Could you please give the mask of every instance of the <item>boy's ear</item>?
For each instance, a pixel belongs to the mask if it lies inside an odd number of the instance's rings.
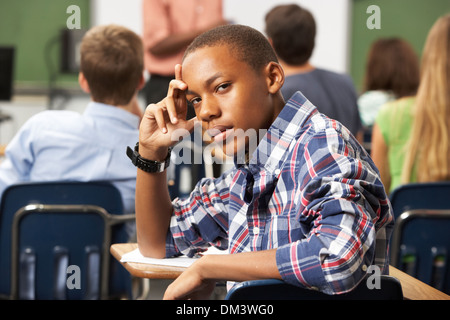
[[[145,85],[145,79],[144,74],[142,74],[138,84],[137,91],[138,91],[142,90]]]
[[[283,69],[282,69],[281,65],[275,62],[270,62],[265,68],[269,93],[274,94],[275,94],[280,90],[284,83],[285,78]]]
[[[88,83],[82,72],[79,72],[78,81],[80,86],[83,91],[89,94],[90,92],[89,84]]]

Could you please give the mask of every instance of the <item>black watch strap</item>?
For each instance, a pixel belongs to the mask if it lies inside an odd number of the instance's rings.
[[[138,168],[144,171],[149,173],[162,172],[169,166],[170,162],[171,148],[169,148],[167,157],[164,162],[160,162],[146,159],[141,157],[139,153],[139,143],[137,143],[134,150],[127,146],[127,155],[131,160],[134,165]]]

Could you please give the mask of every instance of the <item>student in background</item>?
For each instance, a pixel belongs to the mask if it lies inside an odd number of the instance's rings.
[[[176,64],[180,63],[184,51],[189,44],[195,37],[208,29],[221,24],[225,24],[223,17],[222,0],[143,0],[143,37],[145,56],[145,66],[150,75],[150,78],[145,87],[145,91],[147,104],[156,103],[162,100],[166,95],[169,83],[174,77],[173,69]]]
[[[318,68],[311,64],[310,60],[315,44],[316,25],[314,17],[309,11],[295,4],[277,6],[268,12],[265,19],[266,25],[266,32],[272,45],[276,52],[286,75],[286,79],[282,91],[284,98],[289,99],[295,92],[300,91],[316,106],[321,113],[344,124],[357,138],[362,142],[362,127],[357,105],[357,94],[352,81],[349,76]]]
[[[398,38],[382,38],[374,42],[371,47],[367,59],[363,91],[364,92],[358,99],[358,103],[359,111],[363,125],[369,128],[373,126],[377,114],[380,107],[387,102],[416,94],[419,83],[419,62],[417,56],[409,43],[402,39]]]
[[[381,177],[386,189],[391,191],[401,184],[413,182],[426,182],[450,180],[450,70],[450,15],[446,15],[437,20],[429,32],[424,48],[421,64],[420,84],[415,98],[406,98],[384,105],[378,114],[373,131],[372,148],[372,157],[380,171]]]
[[[109,25],[95,27],[88,31],[82,41],[80,50],[81,62],[79,81],[81,88],[91,96],[91,101],[87,106],[83,114],[65,110],[44,111],[30,118],[7,146],[4,160],[0,166],[0,196],[7,186],[24,181],[87,181],[100,180],[112,182],[119,190],[122,196],[126,212],[134,213],[136,170],[124,153],[127,145],[136,141],[138,137],[138,128],[143,113],[137,102],[137,93],[144,84],[143,69],[143,47],[140,37],[124,27]],[[128,230],[131,237],[135,230]]]
[[[171,81],[166,99],[147,107],[140,128],[139,142],[130,158],[138,167],[136,191],[136,218],[139,249],[143,255],[158,258],[183,254],[191,256],[213,245],[231,254],[207,255],[198,260],[167,288],[165,299],[206,299],[215,286],[215,280],[239,281],[269,278],[277,278],[301,287],[319,290],[328,294],[339,294],[353,289],[366,274],[367,267],[376,263],[384,274],[388,271],[388,243],[393,225],[392,212],[374,164],[346,127],[322,114],[298,91],[286,104],[280,90],[284,82],[284,73],[270,44],[263,34],[247,26],[229,25],[210,30],[196,38],[187,49],[182,64],[175,67],[176,80]],[[194,108],[198,120],[224,152],[235,160],[235,166],[218,178],[208,178],[200,180],[188,198],[171,201],[166,186],[166,170],[170,147],[175,144],[180,130],[193,130],[195,119],[186,119],[188,105]]]

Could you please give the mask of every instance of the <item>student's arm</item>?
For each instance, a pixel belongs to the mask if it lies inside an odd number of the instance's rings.
[[[5,149],[5,158],[0,165],[0,196],[7,186],[20,182],[28,181],[35,161],[36,150],[34,149],[36,145],[36,137],[38,137],[40,132],[39,128],[43,120],[46,116],[46,111],[32,116],[18,131]]]
[[[249,252],[226,255],[207,255],[201,258],[179,276],[167,289],[163,299],[208,299],[214,288],[216,281],[224,280],[229,281],[242,281],[262,279],[281,279],[276,262],[276,249],[261,251]]]
[[[220,20],[215,24],[211,25],[206,28],[193,30],[181,33],[171,34],[159,41],[148,50],[155,56],[162,56],[162,57],[174,54],[179,52],[184,49],[198,36],[208,30],[226,24],[226,20]]]
[[[169,35],[161,40],[151,47],[150,46],[149,51],[155,56],[160,56],[162,57],[171,55],[179,52],[186,47],[191,43],[193,39],[202,33],[207,30],[192,30],[187,32],[174,34]]]
[[[300,169],[292,168],[293,172],[299,172],[298,178],[299,198],[295,218],[300,225],[310,228],[304,238],[278,247],[276,254],[280,274],[286,282],[307,288],[315,288],[327,294],[340,294],[353,289],[364,277],[369,266],[373,264],[379,265],[382,272],[386,272],[386,260],[383,252],[387,253],[387,245],[392,225],[392,217],[385,192],[378,175],[369,157],[361,151],[360,146],[353,140],[346,140],[345,136],[328,128],[324,133],[319,131],[293,149],[302,151],[295,157]]]
[[[186,120],[187,107],[184,91],[188,86],[181,80],[181,66],[177,66],[175,73],[177,78],[170,83],[167,97],[157,104],[152,104],[147,107],[140,126],[139,143],[139,153],[143,158],[158,161],[164,161],[168,153],[168,148],[176,143],[172,138],[172,133],[178,129],[184,129],[191,132],[194,125],[194,119]],[[165,243],[172,210],[172,206],[167,186],[166,173],[147,173],[138,169],[136,184],[136,213],[137,239],[141,253],[146,256],[160,258],[165,257]]]
[[[144,37],[146,45],[146,50],[150,51],[154,56],[163,57],[175,54],[186,48],[193,39],[208,29],[221,25],[226,24],[226,20],[219,20],[217,23],[210,26],[208,28],[196,29],[184,32],[176,33],[172,33],[173,24],[170,20],[170,16],[168,15],[166,5],[161,0],[146,0],[143,2],[144,22]]]
[[[381,180],[386,190],[390,190],[391,178],[389,166],[388,155],[388,148],[386,144],[383,136],[379,126],[375,123],[373,127],[372,134],[371,152],[371,156],[375,164],[380,172]]]
[[[364,132],[362,129],[357,132],[355,137],[360,144],[363,144],[364,140]]]

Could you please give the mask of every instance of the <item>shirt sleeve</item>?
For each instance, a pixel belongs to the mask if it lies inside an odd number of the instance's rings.
[[[315,288],[327,294],[343,293],[352,289],[362,280],[366,273],[366,268],[375,263],[375,247],[378,230],[384,225],[392,221],[388,201],[376,170],[368,157],[354,141],[347,142],[340,133],[330,128],[324,133],[314,135],[299,153],[297,159],[299,163],[303,164],[299,170],[300,205],[296,216],[308,230],[306,238],[279,247],[276,255],[278,267],[281,275],[286,282],[309,288]],[[376,248],[387,251],[387,240],[384,248]]]
[[[213,246],[223,250],[228,248],[228,218],[227,207],[229,196],[229,188],[233,169],[219,178],[213,179],[205,178],[198,182],[196,186],[187,199],[175,199],[173,202],[173,211],[166,243],[166,257],[174,256],[184,254],[191,257],[200,252],[205,251],[208,247]]]
[[[7,187],[13,184],[29,180],[30,173],[34,162],[33,141],[33,137],[36,136],[35,131],[36,124],[38,123],[39,119],[38,114],[28,120],[21,128],[8,145],[5,151],[5,157],[0,166],[0,196]]]

